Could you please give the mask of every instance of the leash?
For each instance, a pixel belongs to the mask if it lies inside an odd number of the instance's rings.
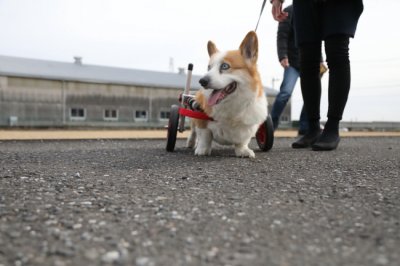
[[[262,4],[262,5],[259,17],[254,31],[256,32],[261,18],[263,12],[266,2],[266,0],[264,0]]]

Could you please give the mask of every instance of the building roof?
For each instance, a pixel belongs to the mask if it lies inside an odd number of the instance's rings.
[[[33,59],[16,57],[4,56],[0,55],[0,75],[7,76],[48,79],[55,80],[76,81],[107,84],[117,84],[139,86],[154,87],[177,88],[184,87],[186,83],[186,73],[175,73],[133,69],[84,64],[75,61],[70,63],[54,61]],[[200,89],[199,80],[202,76],[192,75],[191,89]],[[265,90],[268,95],[276,95],[277,91],[265,87]]]

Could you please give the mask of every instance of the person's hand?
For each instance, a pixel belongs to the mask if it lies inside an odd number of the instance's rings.
[[[285,58],[281,60],[280,63],[283,68],[286,68],[290,66],[288,59],[289,58]]]
[[[322,79],[322,77],[328,70],[328,68],[323,61],[322,63],[321,61],[320,66],[320,76]]]
[[[285,20],[288,16],[288,13],[283,11],[282,8],[282,2],[279,0],[273,0],[272,3],[272,12],[273,18],[277,21],[281,22]]]

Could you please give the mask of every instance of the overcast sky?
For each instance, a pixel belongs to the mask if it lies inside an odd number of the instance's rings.
[[[262,0],[93,0],[0,0],[0,54],[4,55],[69,62],[73,62],[73,56],[83,56],[83,63],[90,64],[163,71],[170,71],[171,63],[175,71],[180,67],[184,67],[189,63],[194,63],[194,74],[202,75],[206,70],[208,58],[206,44],[208,40],[213,40],[221,50],[237,48],[247,32],[254,29],[259,15]],[[351,40],[350,51],[352,66],[352,88],[343,121],[400,121],[400,40],[399,19],[396,14],[400,7],[400,0],[364,0],[365,9],[360,21],[355,39]],[[276,36],[277,24],[270,14],[271,6],[268,2],[257,31],[259,38],[259,66],[264,85],[278,89],[283,73],[276,55]],[[293,120],[298,118],[302,104],[301,92],[298,84],[293,95]],[[326,120],[327,106],[327,77],[324,76],[321,112],[322,120]],[[275,84],[271,83],[274,77],[279,79]],[[285,5],[292,2],[287,0]]]

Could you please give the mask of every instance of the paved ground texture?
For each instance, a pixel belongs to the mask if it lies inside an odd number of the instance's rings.
[[[136,265],[140,266],[177,265],[400,265],[400,137],[364,137],[360,138],[343,138],[338,150],[331,152],[314,152],[310,150],[294,150],[290,148],[291,138],[277,138],[271,152],[256,152],[256,159],[235,158],[231,149],[217,147],[211,157],[195,157],[190,150],[184,149],[184,140],[178,140],[176,152],[170,153],[165,152],[165,140],[90,140],[0,141],[0,265]]]
[[[141,130],[131,129],[127,130],[119,129],[109,130],[111,129],[97,130],[74,130],[70,129],[66,130],[62,129],[58,130],[44,129],[39,130],[29,129],[0,129],[0,140],[57,140],[62,139],[66,140],[87,139],[165,139],[167,135],[167,130]],[[400,137],[400,131],[351,131],[347,132],[340,132],[341,136],[348,137],[361,137],[384,136]],[[297,131],[293,130],[278,130],[273,134],[277,137],[294,137],[297,135]],[[187,138],[191,130],[187,130],[182,133],[177,134],[177,138]]]

